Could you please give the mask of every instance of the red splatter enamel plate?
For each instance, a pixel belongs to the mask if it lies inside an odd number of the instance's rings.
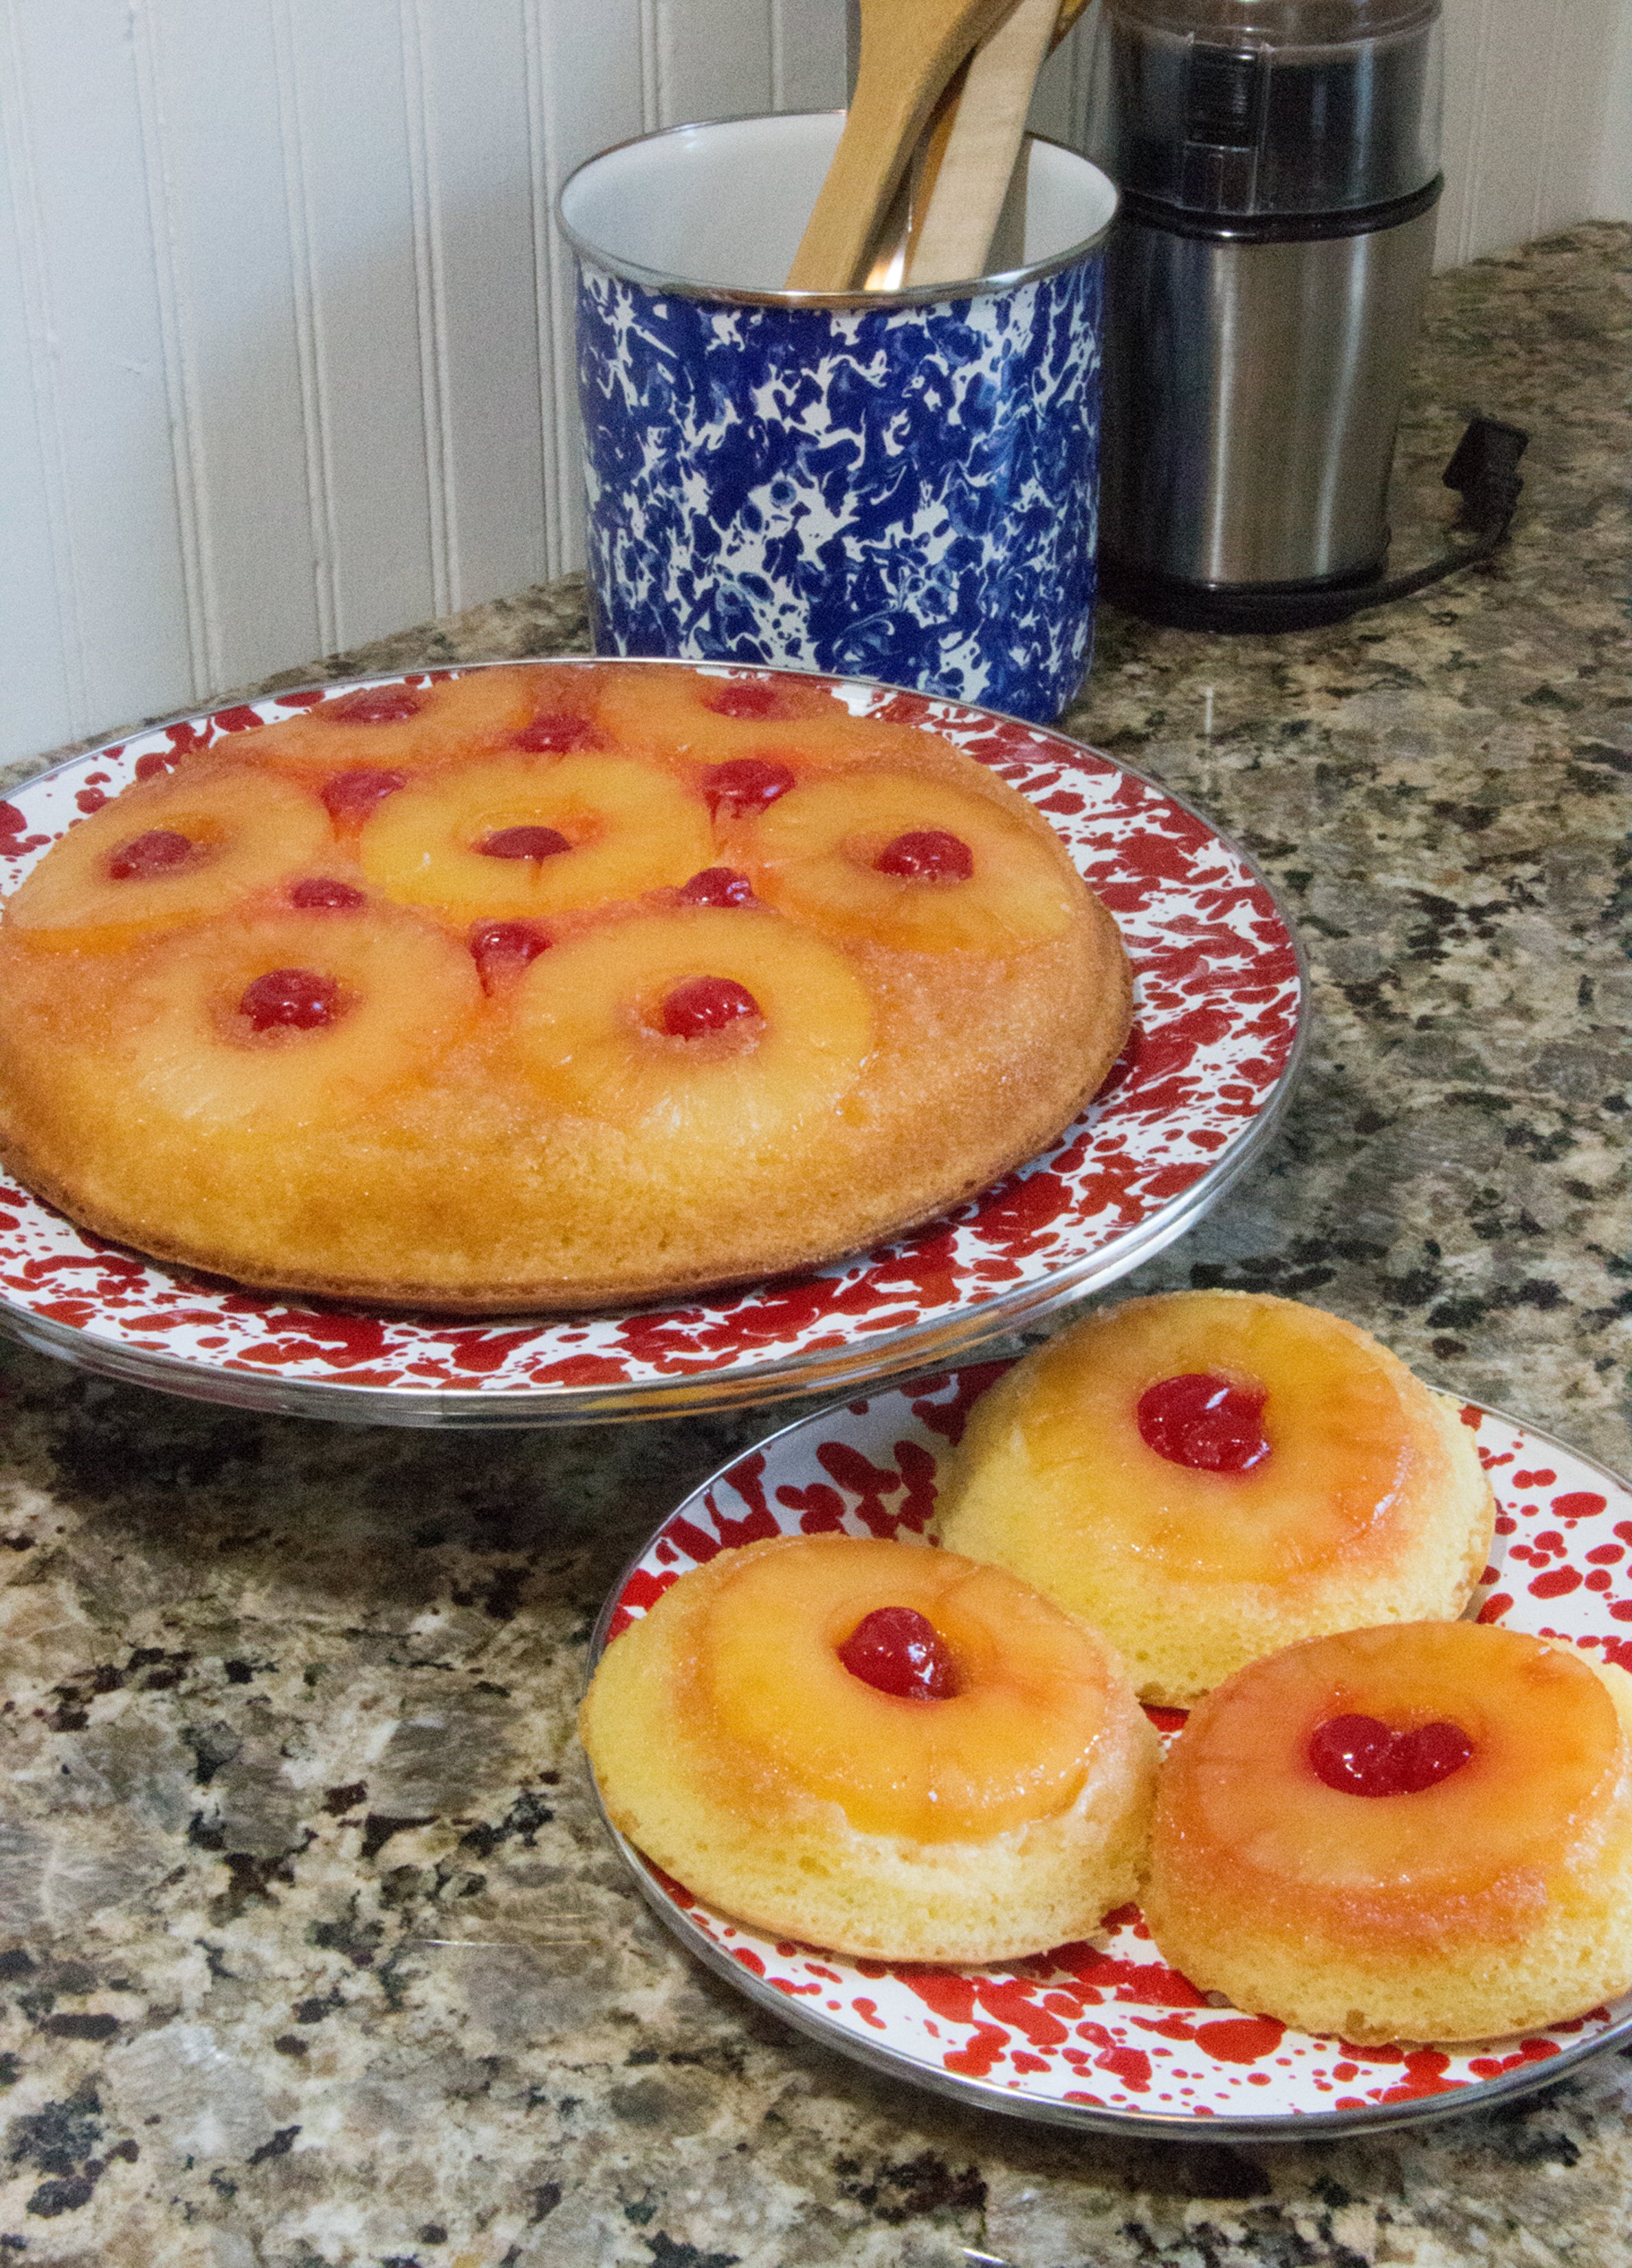
[[[0,1325],[36,1349],[111,1375],[202,1398],[309,1416],[422,1425],[523,1425],[708,1410],[870,1381],[958,1359],[980,1342],[1119,1276],[1182,1234],[1260,1148],[1284,1106],[1298,1053],[1305,986],[1297,943],[1266,883],[1244,855],[1178,799],[1080,743],[994,714],[851,681],[825,680],[835,703],[897,724],[932,728],[1005,777],[1047,816],[1121,927],[1137,978],[1135,1031],[1099,1098],[1047,1153],[921,1231],[808,1274],[686,1302],[589,1316],[493,1321],[390,1315],[249,1291],[153,1262],[85,1233],[26,1191],[0,1187]],[[160,727],[70,762],[0,802],[0,895],[7,894],[69,826],[177,751],[201,747],[314,704],[310,688]]]
[[[705,1906],[614,1835],[642,1893],[687,1948],[746,1994],[830,2046],[924,2087],[998,2110],[1060,2124],[1189,2139],[1319,2137],[1432,2118],[1511,2098],[1632,2037],[1632,1994],[1543,2033],[1454,2050],[1353,2047],[1336,2038],[1305,2036],[1215,2003],[1163,1964],[1135,1907],[1120,1910],[1096,1938],[1006,1967],[946,1969],[857,1961],[764,1936]],[[685,1570],[731,1545],[774,1535],[831,1531],[887,1536],[920,1533],[934,1510],[938,1461],[959,1438],[970,1405],[1008,1366],[999,1362],[929,1377],[821,1412],[783,1431],[705,1484],[670,1516],[612,1593],[594,1637],[591,1660]],[[1493,1566],[1469,1611],[1632,1668],[1632,1486],[1533,1429],[1471,1404],[1464,1408],[1498,1502]]]

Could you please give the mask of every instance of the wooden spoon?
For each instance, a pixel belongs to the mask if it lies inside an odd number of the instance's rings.
[[[860,0],[861,40],[857,80],[841,139],[789,272],[790,291],[842,291],[856,288],[867,273],[875,232],[939,95],[971,52],[1009,12],[1016,0]]]
[[[1089,4],[1089,0],[1061,0],[1051,20],[1045,0],[1023,0],[956,75],[936,107],[881,231],[867,280],[868,289],[890,289],[906,282],[958,280],[984,273],[1014,174],[1035,78],[1046,53],[1060,43]],[[946,191],[939,187],[949,151],[953,153],[954,176]],[[1036,50],[1039,21],[1046,27],[1046,48]],[[923,250],[927,229],[930,233],[929,251]]]
[[[1012,13],[975,51],[966,69],[962,93],[952,113],[939,166],[925,206],[922,225],[908,252],[905,280],[911,284],[951,282],[983,274],[1018,157],[1038,74],[1048,52],[1058,16],[1057,0],[1020,0]]]

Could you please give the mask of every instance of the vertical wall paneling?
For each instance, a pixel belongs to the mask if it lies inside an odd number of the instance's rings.
[[[164,334],[158,298],[129,14],[96,0],[60,0],[48,11],[21,3],[0,9],[8,46],[0,73],[0,116],[15,211],[33,433],[8,432],[5,446],[33,453],[35,494],[42,482],[50,550],[24,550],[38,519],[6,513],[0,537],[8,552],[6,578],[54,592],[55,637],[37,658],[41,682],[65,683],[70,731],[81,735],[189,695],[195,676]],[[19,724],[33,697],[0,714],[0,752],[21,757],[41,746]],[[37,657],[18,654],[16,666],[33,668]]]
[[[640,70],[642,97],[642,128],[649,131],[662,122],[661,64],[663,49],[660,21],[663,0],[639,0],[640,30]]]
[[[240,0],[228,11],[213,0],[165,0],[152,10],[153,54],[174,261],[184,381],[196,409],[205,585],[213,623],[210,679],[227,683],[258,675],[323,644],[314,568],[326,543],[320,502],[310,488],[297,306],[299,288],[290,232],[290,209],[270,0]]]
[[[350,0],[343,10],[324,0],[273,0],[285,189],[296,279],[294,306],[303,396],[305,453],[313,481],[314,570],[321,612],[332,608],[335,647],[351,646],[434,612],[437,591],[415,262],[414,208],[397,0]]]
[[[329,652],[341,644],[332,441],[328,414],[328,392],[319,332],[317,278],[314,261],[312,199],[289,0],[270,0],[270,25],[277,75],[276,97],[283,162],[284,203],[292,266],[292,305],[308,508],[313,541],[313,590],[321,644]]]
[[[1082,147],[1086,131],[1087,65],[1098,11],[1089,9],[1049,56],[1039,77],[1028,122],[1030,130],[1073,146]]]
[[[541,579],[544,564],[543,459],[534,246],[533,181],[521,0],[468,0],[457,10],[426,0],[413,0],[425,91],[428,195],[448,514],[449,599],[455,608]]]
[[[445,614],[453,604],[452,532],[454,519],[449,405],[447,388],[445,299],[436,199],[432,173],[432,155],[419,0],[399,0],[405,146],[410,199],[418,372],[420,381],[433,609]]]
[[[1632,0],[1620,0],[1614,43],[1608,60],[1606,107],[1604,129],[1596,158],[1590,211],[1599,217],[1632,221]]]
[[[0,754],[7,757],[67,739],[86,711],[84,662],[71,585],[61,434],[50,373],[50,323],[39,269],[38,212],[18,122],[11,107],[0,134],[0,494],[4,499],[4,533],[0,543],[0,619],[6,626],[0,657]],[[0,101],[19,87],[7,11],[0,8]]]
[[[1525,11],[1496,4],[1488,11],[1479,63],[1479,101],[1471,139],[1468,201],[1463,217],[1463,257],[1472,256],[1475,243],[1507,244],[1519,241],[1531,232],[1542,168],[1542,152],[1536,128],[1547,111],[1558,8],[1579,4],[1579,0],[1547,0]]]
[[[823,5],[811,5],[809,0],[770,0],[772,107],[780,112],[840,107],[846,102],[845,11],[838,0],[823,0]]]
[[[646,76],[649,0],[603,0],[593,15],[577,0],[528,0],[528,55],[535,151],[535,209],[541,191],[550,210],[562,181],[596,150],[646,131],[655,94]],[[549,482],[547,573],[554,575],[582,562],[582,506],[572,328],[573,265],[571,252],[550,219],[541,223],[535,257],[542,282],[538,323],[541,409]]]
[[[1542,129],[1543,161],[1535,208],[1525,234],[1538,235],[1558,225],[1553,215],[1604,215],[1606,208],[1597,202],[1599,152],[1611,147],[1615,130],[1609,114],[1618,34],[1623,21],[1632,27],[1632,0],[1560,0],[1554,58],[1554,77]],[[1623,68],[1632,69],[1632,52],[1623,57]]]
[[[657,0],[659,123],[663,124],[760,113],[771,108],[771,47],[769,0]]]
[[[1446,191],[1438,232],[1438,263],[1451,266],[1599,213],[1604,158],[1614,133],[1611,77],[1618,39],[1631,40],[1632,0],[1444,0]]]
[[[543,570],[548,578],[560,574],[564,566],[563,518],[569,483],[570,445],[559,415],[562,373],[555,346],[562,328],[562,264],[565,249],[552,222],[551,142],[544,101],[544,62],[537,8],[531,0],[523,0],[522,22],[525,54],[542,484],[544,506]]]
[[[1436,232],[1436,259],[1440,266],[1458,264],[1469,255],[1463,249],[1477,205],[1477,130],[1488,72],[1490,22],[1502,0],[1450,0],[1444,15],[1444,86],[1442,163],[1447,186],[1439,209]]]
[[[0,663],[0,759],[18,757],[521,586],[582,556],[569,254],[550,218],[559,182],[597,148],[684,118],[842,102],[848,0],[0,0],[0,602],[8,633]],[[1465,260],[1595,213],[1632,217],[1632,0],[1444,0],[1448,85],[1441,260]],[[1094,10],[1050,63],[1032,115],[1038,130],[1081,142]]]
[[[131,50],[143,164],[143,189],[151,249],[153,296],[162,341],[179,540],[191,660],[189,688],[196,697],[222,681],[218,617],[208,564],[208,532],[202,496],[203,449],[196,387],[191,384],[180,312],[174,199],[167,166],[163,107],[156,63],[154,20],[151,4],[133,4],[130,12]]]
[[[1591,0],[1554,0],[1550,22],[1547,23],[1541,38],[1535,40],[1529,64],[1537,77],[1532,98],[1540,112],[1537,162],[1529,211],[1525,214],[1515,241],[1545,230],[1554,152],[1551,145],[1558,129],[1563,74],[1566,16],[1591,16],[1598,11]]]

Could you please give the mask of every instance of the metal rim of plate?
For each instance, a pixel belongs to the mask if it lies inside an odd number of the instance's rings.
[[[64,1324],[36,1312],[0,1288],[0,1330],[36,1352],[108,1378],[220,1405],[347,1423],[459,1428],[513,1428],[716,1413],[865,1384],[871,1388],[963,1360],[990,1338],[1037,1325],[1064,1305],[1112,1283],[1183,1236],[1264,1149],[1278,1128],[1300,1072],[1311,1031],[1309,963],[1302,938],[1280,894],[1248,851],[1189,799],[1146,774],[1064,733],[981,706],[890,686],[881,681],[753,663],[681,659],[678,664],[719,674],[798,676],[928,703],[952,714],[1006,727],[1089,755],[1185,814],[1237,862],[1268,900],[1294,954],[1298,994],[1295,1026],[1285,1059],[1253,1116],[1195,1181],[1134,1227],[1015,1292],[846,1344],[662,1380],[566,1388],[439,1388],[366,1385],[338,1377],[292,1377],[131,1346],[84,1324]],[[529,656],[465,665],[439,662],[287,688],[254,698],[270,704],[315,693],[328,697],[431,672],[456,675],[533,664],[563,666],[676,666],[675,657]],[[176,725],[208,723],[217,711],[191,709],[103,740],[6,792],[21,798]],[[571,1313],[465,1319],[497,1330],[550,1329],[587,1319]],[[409,1321],[413,1317],[343,1302],[318,1303],[320,1311]],[[301,1304],[306,1295],[252,1292],[247,1296]],[[661,1313],[673,1303],[659,1302],[618,1314]],[[243,1287],[210,1278],[225,1295],[239,1296]],[[166,1263],[137,1253],[146,1266],[165,1273]]]
[[[592,1767],[589,1779],[602,1824],[647,1906],[687,1951],[757,2006],[833,2053],[964,2105],[1037,2123],[1141,2139],[1185,2142],[1324,2140],[1466,2115],[1554,2085],[1596,2058],[1632,2043],[1632,2006],[1602,2029],[1546,2058],[1444,2093],[1357,2109],[1241,2116],[1121,2110],[1030,2097],[973,2077],[962,2077],[901,2050],[884,2047],[844,2030],[765,1981],[726,1953],[667,1895],[651,1866],[610,1819]],[[846,1408],[839,1402],[777,1429],[699,1483],[633,1553],[608,1594],[591,1636],[587,1674],[592,1675],[609,1641],[609,1630],[625,1589],[665,1529],[729,1476],[746,1454],[761,1454],[770,1466],[773,1450],[796,1435],[834,1423]],[[1596,1474],[1624,1498],[1632,1484],[1596,1458],[1491,1405],[1469,1403],[1485,1417],[1513,1428],[1531,1448],[1556,1452]]]

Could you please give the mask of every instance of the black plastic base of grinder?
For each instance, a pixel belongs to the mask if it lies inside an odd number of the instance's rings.
[[[1199,585],[1147,572],[1105,556],[1099,564],[1099,590],[1103,596],[1143,619],[1170,627],[1223,633],[1288,631],[1333,623],[1377,601],[1383,589],[1385,560],[1356,574],[1293,584],[1233,586]]]
[[[1151,574],[1104,557],[1100,563],[1099,586],[1104,596],[1145,619],[1172,627],[1230,633],[1287,631],[1340,623],[1363,610],[1411,595],[1465,568],[1488,559],[1506,540],[1523,483],[1516,469],[1529,440],[1525,431],[1495,419],[1475,416],[1467,426],[1441,479],[1462,498],[1461,526],[1472,539],[1422,566],[1389,578],[1384,571],[1385,562],[1342,577],[1280,585],[1206,585]]]

